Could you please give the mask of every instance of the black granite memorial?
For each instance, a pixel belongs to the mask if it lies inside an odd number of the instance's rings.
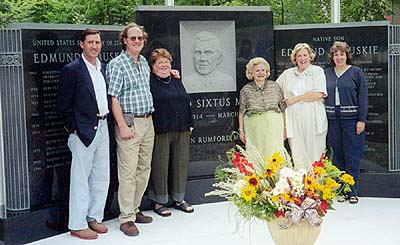
[[[139,24],[144,26],[149,34],[149,42],[144,53],[149,54],[154,48],[163,47],[170,51],[173,57],[173,67],[181,71],[182,81],[191,97],[193,117],[195,126],[191,139],[191,155],[186,199],[190,202],[197,203],[208,202],[219,199],[214,197],[205,198],[204,193],[209,191],[214,180],[215,168],[226,160],[225,152],[239,142],[237,135],[231,134],[238,129],[238,119],[239,91],[248,81],[245,75],[245,66],[250,59],[256,56],[264,57],[269,63],[273,69],[274,57],[273,41],[274,37],[272,12],[266,7],[225,8],[221,7],[211,8],[197,8],[181,7],[165,8],[142,6],[136,9],[136,19]],[[202,86],[208,81],[202,76],[202,72],[195,68],[196,64],[195,50],[197,35],[210,40],[220,39],[213,43],[212,49],[220,49],[223,55],[223,59],[218,68],[220,73],[209,80],[210,87]],[[217,84],[222,80],[227,80],[222,89]]]
[[[191,140],[191,156],[186,200],[194,204],[222,200],[217,198],[205,198],[204,193],[210,190],[213,182],[215,168],[225,160],[225,151],[239,141],[232,131],[237,130],[238,104],[239,90],[248,82],[245,76],[245,66],[250,59],[257,56],[265,57],[271,65],[271,75],[273,80],[286,68],[290,66],[289,52],[297,42],[306,42],[312,45],[317,54],[315,65],[329,66],[327,55],[330,45],[336,40],[346,41],[353,47],[355,64],[363,68],[368,80],[370,105],[367,127],[367,151],[362,165],[366,172],[361,175],[360,193],[365,196],[400,197],[398,174],[388,173],[390,135],[394,135],[394,130],[388,122],[390,105],[387,98],[394,95],[388,86],[388,24],[337,25],[279,26],[274,32],[272,14],[267,7],[224,8],[168,7],[164,8],[138,7],[135,17],[138,23],[144,25],[149,34],[149,41],[144,50],[146,57],[154,48],[163,47],[169,50],[173,56],[173,67],[181,71],[182,81],[189,84],[195,128]],[[56,96],[61,67],[79,56],[78,35],[87,26],[75,25],[43,25],[19,24],[0,30],[0,93],[5,181],[6,187],[6,218],[0,218],[0,241],[12,244],[26,243],[66,231],[68,203],[70,154],[66,145],[66,136],[56,109]],[[227,87],[199,86],[190,79],[196,77],[195,82],[207,81],[196,64],[194,50],[197,36],[207,36],[215,42],[223,56],[214,79],[227,81]],[[109,26],[94,26],[103,32],[103,48],[100,58],[106,64],[122,50],[117,35],[123,27]],[[116,212],[116,202],[112,200],[117,187],[115,155],[111,163],[111,184],[105,211]],[[149,205],[144,198],[144,206]]]
[[[80,56],[82,51],[79,46],[79,36],[81,31],[88,26],[70,25],[47,25],[17,24],[0,31],[0,83],[3,126],[5,178],[6,188],[6,212],[4,240],[7,243],[23,243],[54,234],[67,228],[69,185],[69,177],[71,156],[67,144],[67,134],[63,127],[63,123],[57,112],[57,96],[60,71],[63,66]],[[118,37],[121,27],[105,26],[93,26],[103,32],[103,48],[99,58],[106,63],[119,54],[121,47]],[[116,189],[115,157],[110,167],[113,174],[111,180],[109,204]],[[31,229],[26,229],[27,224]]]

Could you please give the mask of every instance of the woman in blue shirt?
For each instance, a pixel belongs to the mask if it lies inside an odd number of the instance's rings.
[[[328,97],[325,98],[325,106],[328,119],[328,142],[333,152],[333,163],[341,170],[345,171],[354,177],[355,183],[349,196],[349,202],[353,204],[358,203],[358,182],[360,171],[360,161],[363,155],[365,147],[365,124],[367,116],[368,104],[368,95],[366,79],[361,68],[350,64],[351,58],[350,49],[346,42],[335,42],[330,50],[330,59],[333,66],[325,70]]]

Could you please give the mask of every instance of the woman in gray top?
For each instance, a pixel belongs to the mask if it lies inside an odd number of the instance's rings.
[[[274,152],[278,152],[285,153],[284,146],[284,112],[285,106],[283,102],[283,94],[278,84],[273,81],[267,79],[270,74],[270,67],[268,63],[264,58],[257,57],[250,60],[246,67],[246,77],[250,80],[254,80],[247,84],[240,90],[239,127],[240,140],[246,144],[246,151],[256,151],[260,153],[262,157],[271,157]]]

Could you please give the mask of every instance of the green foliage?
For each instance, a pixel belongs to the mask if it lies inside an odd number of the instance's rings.
[[[32,0],[28,1],[20,0],[2,0],[0,3],[0,27],[6,27],[9,23],[22,22],[32,22],[37,23],[43,21],[43,15],[45,14],[46,4],[47,6],[46,0]]]
[[[238,197],[239,196],[233,196],[229,198],[228,199],[228,200],[234,203],[238,208],[238,210],[241,216],[247,219],[257,218],[261,220],[270,220],[270,219],[275,217],[274,213],[277,211],[277,208],[270,203],[267,199],[262,199],[250,202]]]
[[[352,0],[341,0],[341,8],[342,10],[346,9],[346,11],[342,11],[341,18],[343,22],[369,21],[374,21],[385,20],[384,16],[390,14],[391,10],[390,9],[390,5],[388,0],[360,0],[356,1]]]
[[[5,27],[10,23],[26,22],[41,23],[65,23],[88,24],[125,25],[126,23],[134,21],[134,9],[136,5],[165,5],[164,0],[56,0],[0,0],[0,27]],[[175,6],[270,6],[274,14],[274,24],[280,24],[326,23],[330,23],[330,8],[331,0],[220,0],[175,0]],[[384,16],[391,13],[391,0],[341,0],[341,16],[342,22],[357,21],[371,21],[384,20]]]

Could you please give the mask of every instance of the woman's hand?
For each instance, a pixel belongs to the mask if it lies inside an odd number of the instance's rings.
[[[246,143],[246,139],[245,134],[243,130],[239,130],[239,137],[241,141],[245,144]]]
[[[284,127],[283,132],[283,136],[284,142],[287,138],[287,136],[286,127]]]
[[[179,71],[175,69],[171,69],[171,75],[176,79],[180,79],[180,75]]]
[[[287,106],[288,106],[292,105],[298,102],[297,96],[293,96],[289,97],[283,100],[284,104],[285,102]]]
[[[356,125],[356,131],[357,135],[360,135],[365,129],[365,122],[359,121],[358,121]]]

